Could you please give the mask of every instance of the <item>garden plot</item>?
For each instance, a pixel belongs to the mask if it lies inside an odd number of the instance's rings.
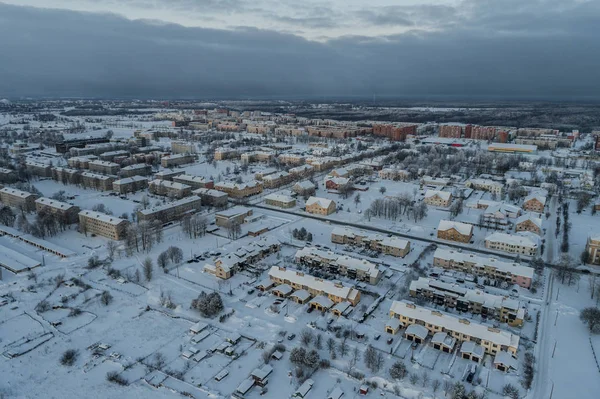
[[[135,297],[139,296],[147,292],[147,288],[134,283],[124,281],[126,282],[121,283],[116,279],[114,279],[106,275],[103,271],[99,270],[95,270],[89,273],[85,276],[95,283],[98,284],[99,288],[104,287],[109,288],[116,291],[122,292]]]
[[[225,366],[219,370],[215,369],[210,373],[210,378],[204,384],[213,391],[217,391],[224,395],[230,395],[241,382],[246,379],[255,368],[262,366],[262,350],[253,347],[246,352],[246,353]],[[214,376],[224,368],[227,368],[230,374],[221,381],[214,380]],[[269,376],[269,380],[271,381],[273,377]],[[216,355],[212,357],[215,357],[220,355]]]
[[[44,319],[51,323],[57,330],[63,333],[68,334],[93,322],[98,317],[94,314],[86,311],[82,311],[76,315],[72,315],[70,308],[58,308],[43,313]]]
[[[39,343],[42,336],[46,340],[52,337],[45,329],[43,325],[28,314],[24,313],[0,323],[0,350],[3,352],[8,350],[17,356],[32,348],[28,343],[33,342]],[[42,338],[41,342],[46,342]]]
[[[423,346],[419,352],[415,357],[416,361],[422,366],[430,370],[434,370],[436,364],[442,352],[434,348],[427,344],[421,344]]]

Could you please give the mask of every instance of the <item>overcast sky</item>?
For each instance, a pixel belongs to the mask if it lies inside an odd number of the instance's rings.
[[[363,96],[550,97],[555,98],[598,97],[600,87],[600,1],[564,0],[271,0],[0,0],[0,97],[36,96],[131,97],[247,97]]]

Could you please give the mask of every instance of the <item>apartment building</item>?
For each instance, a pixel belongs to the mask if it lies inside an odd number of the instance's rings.
[[[163,196],[167,196],[171,198],[175,198],[180,199],[187,196],[190,196],[192,190],[190,186],[185,184],[179,183],[173,181],[163,180],[156,180],[151,181],[148,186],[149,192],[155,195]]]
[[[482,199],[476,205],[480,209],[484,209],[484,212],[482,213],[483,221],[489,223],[493,223],[499,225],[507,225],[511,219],[517,219],[521,214],[521,209],[515,206],[509,204],[503,203],[498,203],[491,201],[488,202],[489,205],[482,204]]]
[[[522,208],[527,211],[532,212],[540,213],[544,213],[544,210],[546,202],[546,196],[539,193],[533,193],[525,197]]]
[[[373,134],[376,136],[383,136],[388,138],[392,141],[405,141],[408,135],[416,135],[418,125],[412,124],[394,123],[396,124],[373,124]]]
[[[409,292],[411,296],[424,299],[436,305],[455,309],[460,312],[467,312],[480,315],[484,318],[491,318],[518,328],[523,325],[525,314],[524,308],[520,305],[519,301],[505,296],[489,294],[479,290],[464,288],[456,284],[450,284],[442,281],[429,279],[421,276],[418,280],[412,281],[409,288]]]
[[[332,232],[331,239],[333,243],[367,248],[390,255],[398,257],[405,257],[410,251],[410,242],[395,236],[390,237],[378,234],[374,234],[361,230],[354,229],[347,227],[335,227]]]
[[[278,159],[280,163],[287,165],[303,165],[305,162],[305,158],[303,155],[295,154],[291,154],[285,153],[287,154],[282,154],[278,156]]]
[[[450,192],[446,192],[437,190],[426,190],[424,197],[424,202],[428,205],[438,207],[449,207],[452,201],[452,195]]]
[[[525,232],[516,234],[512,234],[496,232],[490,235],[485,238],[485,247],[489,249],[502,251],[505,252],[530,256],[535,256],[538,252],[540,244],[540,238],[536,234]]]
[[[153,179],[158,180],[173,181],[173,178],[180,175],[184,174],[184,171],[180,170],[163,170],[154,174]]]
[[[296,200],[290,196],[278,194],[270,194],[265,197],[265,204],[268,205],[286,209],[296,207]]]
[[[352,186],[351,182],[349,178],[342,177],[326,176],[324,179],[324,183],[325,187],[329,190],[340,190],[351,187]]]
[[[407,171],[402,169],[386,168],[382,168],[378,173],[379,179],[398,181],[406,181],[410,180],[410,173]]]
[[[34,211],[36,208],[35,201],[38,197],[37,195],[27,192],[21,190],[15,189],[9,187],[5,187],[0,190],[0,201],[6,206],[22,209],[23,211],[28,212]]]
[[[280,172],[274,173],[263,177],[262,182],[265,188],[270,189],[277,188],[282,186],[290,182],[292,178],[290,174],[284,171]]]
[[[188,185],[193,189],[206,188],[210,189],[214,188],[214,183],[213,181],[202,176],[199,176],[184,174],[173,176],[172,181]]]
[[[168,168],[180,165],[187,164],[195,162],[196,157],[192,154],[175,154],[171,155],[166,155],[161,158],[161,167]]]
[[[297,194],[304,197],[314,195],[316,191],[316,188],[314,184],[310,181],[306,180],[307,181],[296,182],[292,188],[292,191]]]
[[[382,272],[378,269],[377,265],[367,260],[354,258],[344,255],[340,255],[330,251],[326,251],[313,247],[304,247],[296,252],[295,260],[298,264],[313,268],[325,270],[334,275],[340,275],[361,281],[365,281],[371,284],[377,284],[381,278]]]
[[[253,212],[252,209],[241,206],[234,206],[234,207],[221,211],[217,212],[215,215],[215,221],[217,226],[224,227],[229,227],[232,223],[243,224],[245,221],[246,217],[251,216]]]
[[[305,204],[305,208],[306,212],[313,214],[322,215],[329,215],[336,212],[336,203],[332,200],[324,198],[316,197],[313,196],[308,199]]]
[[[112,184],[115,180],[115,177],[106,175],[99,174],[88,172],[82,172],[81,175],[81,183],[84,188],[89,188],[102,191],[108,191],[113,189]]]
[[[91,172],[95,172],[103,174],[112,175],[117,175],[120,170],[120,165],[114,162],[98,160],[89,161],[88,168]]]
[[[119,175],[122,178],[126,178],[136,176],[150,176],[152,173],[152,169],[151,165],[148,165],[144,163],[138,163],[140,164],[135,164],[124,167],[120,170]]]
[[[469,243],[472,237],[473,233],[473,226],[470,224],[454,221],[444,220],[440,220],[437,230],[437,237],[441,239],[460,242],[465,243]]]
[[[77,169],[57,167],[52,167],[52,179],[61,183],[66,184],[80,184],[82,179],[81,174],[83,173]]]
[[[520,337],[507,331],[477,323],[442,312],[418,306],[411,302],[403,301],[393,301],[390,310],[390,317],[399,320],[404,327],[408,327],[415,324],[423,326],[427,329],[429,334],[435,334],[443,331],[460,342],[471,342],[479,345],[483,347],[486,353],[494,355],[502,351],[504,351],[516,356],[518,349]]]
[[[113,181],[113,191],[114,191],[120,194],[133,193],[142,190],[146,189],[148,186],[148,180],[146,177],[138,176],[133,176],[131,177],[125,178]]]
[[[88,156],[80,156],[72,157],[67,160],[68,166],[72,168],[84,169],[88,169],[89,167],[89,162],[100,159],[96,156],[94,155],[90,155]]]
[[[194,143],[185,141],[172,141],[171,144],[171,152],[174,154],[192,154],[196,152],[196,148]]]
[[[16,181],[17,179],[17,175],[15,170],[4,168],[0,168],[0,183],[11,183]]]
[[[221,279],[227,279],[236,273],[247,268],[251,268],[255,263],[268,256],[280,251],[280,242],[276,239],[272,237],[262,237],[256,239],[249,244],[233,250],[222,251],[228,254],[216,259],[214,264],[205,264],[203,270],[208,273],[212,274]]]
[[[252,151],[246,152],[241,154],[241,162],[246,164],[254,162],[268,162],[273,159],[275,155],[274,152],[268,151]]]
[[[48,198],[42,197],[35,200],[35,206],[37,214],[44,212],[56,215],[62,223],[72,224],[78,222],[78,214],[80,211],[79,207],[63,202],[55,200]]]
[[[126,231],[129,224],[128,221],[114,216],[87,210],[79,211],[79,231],[85,234],[95,234],[114,240],[120,240],[125,238]]]
[[[534,216],[534,214],[525,214],[520,217],[516,220],[515,227],[515,232],[522,232],[522,231],[534,233],[538,235],[542,235],[542,219],[538,217]]]
[[[470,134],[469,138],[476,140],[487,140],[485,141],[493,140],[496,135],[497,129],[496,127],[488,126],[481,126],[475,125],[470,127]]]
[[[39,162],[27,161],[25,162],[27,172],[32,175],[42,177],[52,177],[51,166],[47,164]]]
[[[500,197],[503,193],[504,185],[496,181],[488,179],[469,179],[465,184],[466,187],[471,188],[478,190],[487,191]]]
[[[247,197],[261,193],[263,191],[263,187],[262,183],[255,181],[250,181],[248,182],[239,184],[231,182],[222,182],[215,184],[215,189],[221,191],[226,192],[230,197],[235,198],[242,198]]]
[[[588,253],[588,263],[595,264],[600,264],[600,236],[593,236],[589,237],[586,243],[586,250]]]
[[[524,288],[530,288],[534,274],[533,268],[525,266],[515,262],[508,262],[489,257],[485,257],[470,253],[460,252],[443,248],[437,248],[434,254],[433,266],[454,270],[498,281],[504,281],[510,284],[516,284]]]
[[[339,282],[335,282],[318,278],[300,271],[279,266],[272,266],[268,273],[270,280],[279,285],[287,284],[295,290],[306,290],[312,298],[324,296],[335,304],[337,303],[348,302],[354,307],[359,303],[361,294],[360,291],[349,285],[345,285]]]
[[[138,222],[147,221],[145,222],[150,222],[157,220],[164,224],[169,222],[178,220],[182,218],[186,215],[192,214],[200,211],[202,202],[201,198],[195,195],[194,195],[169,203],[151,208],[139,210],[137,213]]]
[[[463,134],[463,126],[459,125],[440,125],[439,128],[439,137],[446,138],[461,138]]]
[[[87,137],[89,138],[84,138],[70,139],[62,141],[63,142],[56,143],[55,148],[57,153],[61,153],[63,154],[67,152],[72,148],[82,148],[90,144],[108,143],[109,139],[106,137]]]
[[[450,185],[451,182],[449,178],[434,177],[426,175],[422,177],[421,177],[420,181],[422,185],[427,186],[438,186],[442,187]]]
[[[201,188],[192,191],[193,194],[199,196],[202,200],[202,204],[205,206],[210,206],[218,208],[226,207],[228,203],[228,194],[224,192],[212,189]]]
[[[99,156],[100,159],[104,161],[113,161],[116,159],[124,159],[129,157],[130,156],[130,152],[125,150],[117,150],[115,151],[110,151],[102,153]]]
[[[294,180],[310,176],[314,173],[314,168],[310,165],[302,165],[289,169],[289,171],[288,171]]]

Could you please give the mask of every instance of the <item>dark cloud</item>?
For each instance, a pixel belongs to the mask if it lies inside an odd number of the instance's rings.
[[[373,38],[353,36],[317,43],[297,36],[252,28],[226,30],[187,28],[177,25],[128,20],[114,15],[83,13],[0,5],[0,97],[44,96],[196,98],[207,97],[253,97],[370,96],[374,94],[396,96],[513,96],[548,97],[597,96],[600,91],[598,72],[600,68],[600,26],[593,23],[594,6],[584,10],[576,8],[551,30],[541,22],[508,10],[504,13],[516,20],[502,23],[479,13],[483,21],[437,32],[413,31],[399,35]],[[522,27],[526,21],[530,21],[529,30]],[[498,30],[486,29],[486,25],[496,26]]]

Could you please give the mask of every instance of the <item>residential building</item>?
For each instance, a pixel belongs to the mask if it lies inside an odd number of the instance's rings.
[[[409,288],[409,292],[411,296],[421,298],[433,303],[438,306],[455,309],[460,312],[468,312],[481,315],[485,318],[491,318],[513,326],[522,326],[525,316],[525,311],[518,301],[509,297],[490,294],[477,289],[464,288],[456,284],[450,284],[442,281],[429,279],[421,276],[418,280],[412,281]]]
[[[286,153],[278,156],[278,159],[280,163],[288,165],[303,165],[305,161],[305,157],[302,155],[296,154]],[[291,171],[290,169],[290,173],[292,173]]]
[[[274,158],[275,153],[271,151],[253,151],[249,152],[241,153],[241,162],[246,164],[254,162],[268,162]]]
[[[448,185],[451,183],[449,178],[434,177],[428,176],[427,175],[422,177],[420,181],[422,185],[427,186],[439,186],[443,187]]]
[[[140,164],[135,164],[124,167],[120,170],[119,175],[122,178],[137,176],[148,176],[152,174],[152,169],[151,165],[148,165],[144,163],[138,163]]]
[[[291,175],[285,171],[274,173],[264,176],[262,180],[263,187],[268,189],[277,188],[290,182],[291,180]]]
[[[16,181],[17,179],[17,175],[15,170],[4,168],[0,168],[0,183],[12,183]]]
[[[502,251],[510,253],[519,254],[529,256],[535,256],[538,252],[540,241],[539,237],[532,233],[523,232],[525,233],[512,234],[496,232],[490,235],[485,238],[485,247],[489,249]]]
[[[425,327],[431,335],[441,332],[445,332],[460,342],[471,342],[479,345],[483,347],[486,353],[494,355],[501,351],[509,352],[515,357],[518,350],[520,337],[507,331],[477,323],[442,312],[418,306],[413,303],[404,301],[393,301],[390,310],[390,317],[398,319],[406,327],[416,324]]]
[[[28,212],[34,211],[36,208],[35,201],[38,197],[37,195],[27,192],[21,190],[15,189],[9,187],[5,187],[0,190],[0,201],[6,206],[22,209],[23,211]]]
[[[86,138],[80,138],[64,140],[62,142],[56,143],[55,148],[57,153],[61,153],[63,154],[67,152],[72,148],[83,148],[89,144],[93,144],[108,143],[110,140],[106,137],[88,137]]]
[[[171,167],[195,162],[196,157],[192,154],[175,154],[171,155],[166,155],[161,158],[161,166],[165,168],[169,168]]]
[[[202,202],[201,198],[195,195],[193,195],[188,197],[169,203],[151,208],[139,210],[137,213],[138,222],[146,221],[151,222],[157,220],[164,224],[169,222],[178,220],[182,218],[186,215],[189,215],[200,211]]]
[[[241,206],[234,206],[234,207],[221,211],[217,212],[215,215],[215,221],[217,226],[224,227],[229,227],[232,223],[243,224],[245,221],[246,217],[251,216],[253,212],[252,209]]]
[[[344,255],[340,255],[333,252],[319,249],[315,247],[304,247],[296,252],[295,259],[297,263],[312,268],[323,269],[334,275],[340,275],[362,281],[365,281],[371,284],[377,284],[381,278],[382,274],[377,265],[367,260],[354,258]]]
[[[461,138],[463,133],[463,126],[459,125],[440,125],[439,128],[439,137],[448,138]]]
[[[236,273],[247,268],[252,268],[255,263],[271,254],[279,252],[281,243],[273,237],[263,237],[256,239],[249,244],[241,247],[235,250],[223,251],[228,254],[216,259],[214,264],[205,264],[204,271],[214,275],[222,279],[227,279]]]
[[[196,148],[194,143],[193,142],[181,141],[172,141],[171,144],[171,152],[174,154],[192,154],[196,152]]]
[[[324,296],[334,303],[349,302],[352,306],[356,306],[360,300],[361,293],[352,286],[343,284],[341,282],[337,282],[321,279],[297,270],[287,268],[280,266],[272,266],[269,272],[269,278],[277,284],[286,284],[290,286],[295,290],[303,290],[308,291],[313,298],[321,296]]]
[[[45,163],[29,161],[26,161],[25,165],[28,172],[32,175],[42,177],[52,177],[51,166]]]
[[[188,185],[166,180],[154,180],[149,183],[149,192],[156,195],[165,196],[180,199],[187,196],[191,196],[191,187]]]
[[[217,160],[222,160],[238,158],[240,156],[240,152],[236,149],[226,148],[216,148],[214,154],[214,159]]]
[[[437,231],[437,237],[441,239],[460,242],[465,243],[469,243],[472,237],[473,233],[473,226],[470,224],[454,221],[444,220],[440,220]]]
[[[588,253],[588,263],[595,264],[600,264],[600,236],[593,236],[589,237],[586,243],[586,250]]]
[[[215,189],[221,191],[226,192],[230,197],[235,198],[242,198],[247,197],[261,193],[263,191],[263,187],[262,183],[255,181],[250,181],[248,182],[240,184],[231,182],[220,182],[215,185]]]
[[[478,190],[487,191],[500,197],[502,196],[503,188],[504,190],[504,185],[496,181],[489,179],[469,179],[465,184],[466,187],[471,188]]]
[[[78,220],[78,214],[80,211],[79,207],[63,202],[55,200],[48,198],[42,197],[35,200],[35,206],[37,214],[44,212],[56,215],[61,222],[61,223],[70,224],[76,223]]]
[[[290,196],[278,194],[270,194],[265,197],[265,204],[277,207],[286,209],[288,208],[292,208],[296,206],[296,200]]]
[[[91,172],[95,172],[108,175],[117,175],[120,170],[120,165],[114,162],[98,160],[89,161],[88,168]]]
[[[531,154],[536,153],[537,149],[536,145],[515,144],[509,143],[494,143],[489,145],[488,146],[488,151],[492,152],[509,153],[518,154],[516,153]]]
[[[410,173],[406,170],[402,169],[388,168],[382,168],[378,173],[379,178],[386,180],[402,181],[406,181],[410,180]]]
[[[542,219],[531,214],[525,214],[517,219],[515,225],[515,231],[519,232],[521,231],[525,231],[534,233],[538,235],[542,235]]]
[[[298,182],[292,187],[292,191],[297,194],[301,196],[307,197],[308,196],[314,195],[316,191],[316,189],[315,185],[311,182],[307,180],[299,182]]]
[[[158,172],[154,174],[153,178],[156,180],[162,180],[173,181],[173,178],[180,175],[184,174],[184,170],[176,170],[166,169],[168,170],[163,170]]]
[[[82,172],[77,169],[57,167],[52,167],[52,179],[57,181],[63,184],[80,184],[82,179]]]
[[[313,214],[322,215],[330,215],[336,211],[336,203],[332,200],[324,198],[316,197],[312,196],[306,201],[305,208],[306,212]]]
[[[515,206],[509,204],[503,203],[497,203],[493,201],[489,201],[490,205],[485,207],[483,214],[479,217],[482,217],[484,222],[488,223],[492,223],[504,226],[508,224],[510,219],[518,218],[521,214],[521,209]],[[481,205],[478,202],[477,206]],[[478,201],[482,203],[482,200]]]
[[[101,191],[108,191],[113,189],[112,184],[115,180],[115,177],[106,175],[93,173],[89,172],[82,172],[81,175],[81,183],[84,188],[89,188]]]
[[[113,191],[114,191],[120,194],[133,193],[142,190],[146,189],[148,186],[148,180],[146,177],[138,176],[133,176],[131,177],[125,178],[113,181]]]
[[[342,190],[351,187],[351,183],[349,178],[342,177],[326,176],[324,179],[324,183],[325,187],[329,190]]]
[[[523,206],[522,206],[524,210],[531,212],[544,213],[544,210],[546,202],[546,196],[539,193],[533,193],[524,198]]]
[[[99,156],[100,159],[104,161],[113,161],[116,159],[124,159],[129,157],[130,156],[130,152],[125,150],[117,150],[115,151],[110,151],[102,153]]]
[[[96,160],[98,160],[98,157],[93,155],[90,155],[86,156],[80,156],[72,157],[67,160],[68,166],[72,168],[84,169],[88,169],[89,167],[89,162]]]
[[[193,189],[206,188],[210,189],[214,188],[214,183],[213,181],[202,176],[198,176],[185,174],[180,174],[182,175],[173,176],[172,181],[188,185]]]
[[[388,138],[392,141],[405,141],[408,135],[416,135],[418,125],[414,124],[406,123],[396,123],[392,124],[373,124],[373,134],[376,136],[383,136]]]
[[[202,200],[202,204],[205,206],[210,206],[218,208],[226,207],[228,203],[228,194],[224,192],[212,189],[201,188],[192,191],[193,195],[198,195]]]
[[[424,202],[428,205],[438,207],[449,207],[452,201],[452,195],[450,192],[446,192],[437,190],[426,190],[424,197]]]
[[[120,240],[125,238],[126,231],[129,224],[128,221],[114,216],[87,210],[79,211],[79,232],[99,235],[114,240]]]
[[[508,262],[489,257],[485,257],[470,253],[460,252],[443,248],[437,248],[434,254],[433,266],[448,269],[455,270],[476,276],[480,276],[491,280],[504,281],[510,284],[516,284],[524,288],[530,288],[534,274],[533,268],[514,262]]]
[[[350,245],[367,248],[390,255],[400,257],[406,256],[410,251],[410,242],[395,236],[390,237],[378,234],[369,233],[365,231],[354,229],[347,227],[336,227],[332,230],[331,241],[337,244]]]

